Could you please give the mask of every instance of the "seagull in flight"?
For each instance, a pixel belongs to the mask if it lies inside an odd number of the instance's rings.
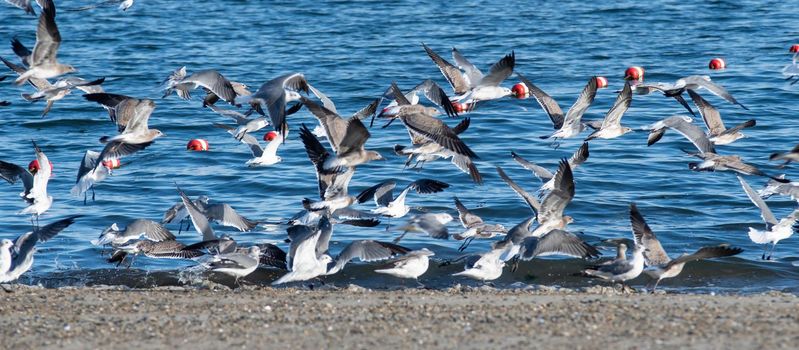
[[[77,71],[73,66],[62,64],[57,61],[57,52],[61,43],[61,36],[55,21],[56,13],[56,9],[53,0],[36,0],[42,8],[37,27],[37,40],[32,53],[30,56],[28,69],[15,80],[16,85],[21,85],[31,78],[45,79],[54,78],[69,73]]]
[[[752,242],[764,245],[764,251],[762,257],[763,260],[771,260],[774,249],[779,241],[786,239],[793,235],[797,221],[799,218],[799,208],[795,209],[786,217],[778,221],[770,209],[762,198],[751,187],[742,177],[737,176],[746,194],[755,206],[760,210],[762,218],[766,225],[766,230],[760,230],[750,227],[748,235]],[[771,243],[771,251],[766,255],[769,243]]]

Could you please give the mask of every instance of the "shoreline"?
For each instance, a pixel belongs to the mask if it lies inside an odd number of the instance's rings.
[[[248,286],[233,291],[217,284],[203,288],[163,287],[151,289],[134,289],[108,286],[98,287],[47,289],[38,287],[14,286],[14,292],[0,295],[0,336],[8,348],[97,348],[110,346],[164,348],[185,347],[204,348],[262,348],[280,345],[290,348],[387,348],[474,348],[522,346],[536,348],[573,347],[579,349],[616,347],[629,348],[752,348],[756,347],[789,348],[796,342],[795,325],[799,323],[799,299],[798,295],[775,292],[745,295],[619,293],[617,289],[603,287],[580,291],[552,288],[507,289],[455,287],[444,290],[405,289],[401,290],[372,290],[352,285],[341,289],[307,290],[291,288],[278,289]]]

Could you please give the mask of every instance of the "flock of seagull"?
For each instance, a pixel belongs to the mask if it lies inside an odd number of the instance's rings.
[[[230,81],[216,70],[187,71],[185,67],[175,70],[163,80],[164,99],[174,94],[187,101],[198,87],[206,94],[201,105],[234,122],[213,124],[250,148],[253,156],[246,166],[277,166],[283,159],[276,154],[291,130],[297,130],[317,177],[319,194],[301,200],[302,209],[287,221],[288,252],[273,244],[242,245],[229,234],[216,234],[214,224],[242,231],[254,230],[262,223],[240,215],[229,204],[213,201],[204,195],[193,199],[175,184],[180,200],[165,213],[161,222],[144,219],[131,220],[122,229],[115,222],[90,243],[113,249],[108,262],[131,265],[134,256],[170,259],[190,259],[208,270],[234,276],[237,282],[260,267],[287,270],[274,284],[312,280],[341,271],[350,260],[389,262],[374,272],[417,281],[428,269],[433,251],[426,248],[412,250],[399,244],[408,232],[427,234],[432,239],[454,239],[462,241],[461,252],[474,240],[495,238],[488,251],[464,255],[443,264],[464,263],[464,270],[454,274],[487,282],[499,278],[507,266],[514,270],[520,262],[551,254],[590,260],[591,264],[581,274],[623,284],[644,273],[653,279],[652,291],[662,279],[678,276],[687,262],[736,255],[744,250],[724,244],[699,248],[696,252],[670,258],[634,203],[629,206],[633,237],[601,242],[618,246],[616,258],[604,261],[594,260],[601,255],[598,249],[567,229],[573,218],[564,213],[575,194],[573,170],[588,161],[590,140],[619,138],[633,129],[620,123],[634,96],[658,93],[674,99],[694,117],[702,116],[707,132],[686,115],[667,117],[648,126],[648,146],[658,142],[669,129],[683,135],[697,148],[683,152],[700,159],[687,165],[693,171],[735,172],[745,192],[762,214],[766,229],[749,228],[752,242],[766,246],[762,258],[770,260],[776,243],[793,235],[799,209],[779,221],[763,200],[775,194],[799,198],[799,183],[766,173],[733,154],[718,153],[715,149],[744,137],[743,130],[757,124],[753,119],[727,129],[717,109],[698,92],[706,91],[746,110],[726,89],[706,76],[689,76],[672,83],[645,83],[643,69],[634,66],[626,71],[624,86],[603,120],[582,120],[598,90],[608,84],[603,77],[591,77],[571,107],[564,113],[557,101],[515,70],[515,52],[506,55],[490,67],[486,75],[453,47],[451,63],[423,43],[423,48],[453,89],[450,94],[430,79],[405,92],[393,82],[386,91],[362,109],[344,118],[330,99],[310,83],[302,73],[288,73],[265,82],[254,93],[243,83]],[[482,104],[510,97],[534,97],[552,121],[553,131],[544,137],[556,148],[560,139],[580,137],[585,129],[593,129],[571,158],[560,160],[557,169],[546,169],[511,151],[511,157],[543,182],[536,193],[530,193],[496,166],[497,173],[529,206],[532,214],[511,228],[484,221],[455,196],[454,203],[463,231],[451,234],[447,225],[455,219],[448,213],[419,213],[395,224],[393,230],[403,232],[391,242],[364,239],[352,241],[334,258],[328,250],[335,225],[370,227],[409,216],[408,195],[439,193],[451,186],[443,181],[422,178],[403,185],[389,179],[352,196],[348,186],[357,169],[385,157],[367,146],[375,122],[385,122],[383,129],[398,120],[407,130],[411,144],[394,146],[395,154],[405,158],[405,168],[420,168],[427,162],[445,159],[480,185],[484,180],[475,162],[479,155],[458,136],[468,131],[472,119],[464,117],[452,127],[445,121],[475,111]],[[52,110],[53,104],[78,88],[86,100],[105,108],[118,133],[100,137],[102,149],[86,151],[71,194],[87,201],[96,184],[107,179],[120,164],[120,159],[146,150],[165,134],[147,125],[156,105],[153,100],[110,93],[101,88],[105,78],[89,80],[63,75],[77,71],[73,66],[57,61],[61,38],[56,22],[56,9],[52,0],[37,0],[40,10],[33,51],[15,38],[11,42],[19,63],[0,58],[17,77],[14,83],[33,86],[32,92],[21,94],[26,101],[47,101],[42,117]],[[47,242],[81,216],[71,216],[40,227],[39,219],[55,202],[46,190],[53,166],[34,140],[35,161],[27,167],[0,160],[0,177],[12,184],[22,182],[22,198],[27,206],[18,213],[31,216],[32,231],[0,244],[0,283],[13,282],[32,267],[36,242]],[[194,228],[202,237],[193,244],[180,243],[165,225],[178,223],[180,231]],[[289,127],[290,116],[305,107],[319,122],[313,129],[305,125]],[[766,188],[754,191],[741,175],[768,177]],[[770,160],[799,161],[799,146],[788,152],[771,155]],[[193,139],[186,149],[200,151],[209,149],[206,141]],[[30,1],[6,1],[35,14]],[[514,72],[521,82],[510,88],[501,86]],[[264,136],[265,146],[253,134],[271,126]],[[354,207],[373,201],[375,208],[361,211]],[[684,99],[687,94],[699,115]],[[422,105],[419,95],[423,95],[430,103]]]

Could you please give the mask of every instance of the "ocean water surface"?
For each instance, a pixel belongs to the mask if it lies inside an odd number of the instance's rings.
[[[0,108],[0,159],[24,165],[34,158],[30,140],[34,138],[55,165],[49,189],[56,202],[42,218],[42,224],[76,213],[84,216],[55,239],[40,245],[34,267],[21,282],[51,285],[127,284],[136,286],[181,283],[182,269],[193,264],[138,257],[130,269],[113,267],[90,241],[114,221],[122,226],[136,218],[160,220],[165,210],[178,201],[175,182],[192,197],[203,194],[228,203],[248,218],[278,222],[301,210],[300,200],[317,195],[316,178],[297,135],[300,124],[315,125],[315,119],[305,109],[289,118],[290,138],[278,152],[284,162],[265,168],[248,168],[249,150],[211,123],[230,121],[202,107],[199,99],[161,98],[160,83],[171,71],[185,65],[189,71],[213,69],[256,90],[265,81],[288,72],[303,72],[311,83],[333,99],[342,115],[354,112],[382,93],[393,80],[407,90],[427,77],[452,90],[419,44],[424,42],[449,59],[449,48],[456,47],[483,70],[512,50],[516,52],[516,68],[568,109],[590,76],[608,76],[609,88],[600,90],[585,119],[600,119],[611,106],[628,65],[644,66],[647,81],[671,82],[685,75],[706,74],[725,87],[750,110],[744,110],[705,92],[703,96],[718,108],[729,126],[754,117],[758,126],[744,131],[748,137],[718,149],[725,154],[737,154],[768,172],[799,176],[794,166],[777,170],[767,159],[771,152],[788,150],[798,142],[796,110],[799,85],[790,86],[779,72],[790,61],[789,46],[798,40],[792,3],[780,1],[643,2],[621,1],[588,4],[575,2],[438,3],[355,1],[194,1],[140,0],[124,14],[112,7],[80,12],[65,11],[91,2],[58,0],[57,22],[63,39],[58,60],[77,66],[83,79],[106,77],[106,91],[155,100],[157,105],[149,124],[167,134],[146,150],[128,158],[112,177],[96,186],[97,199],[86,204],[69,194],[85,150],[101,150],[98,137],[116,132],[105,111],[76,92],[56,103],[47,118],[39,118],[44,104],[26,102],[18,95],[32,88],[0,82],[0,97],[13,105]],[[689,142],[672,131],[654,146],[646,147],[647,132],[633,132],[616,139],[591,141],[589,161],[575,171],[576,196],[565,212],[576,220],[569,228],[594,244],[604,238],[631,237],[628,204],[635,202],[671,256],[692,252],[702,246],[727,243],[746,249],[736,257],[689,265],[680,277],[663,282],[661,287],[681,291],[799,291],[799,240],[794,236],[778,244],[772,261],[760,261],[762,247],[749,241],[747,227],[764,228],[758,212],[730,173],[697,173],[687,170]],[[551,121],[533,99],[506,99],[484,103],[471,114],[471,128],[461,137],[481,157],[477,164],[486,182],[480,187],[446,161],[427,163],[421,171],[403,170],[403,159],[392,154],[393,144],[408,144],[407,133],[399,122],[385,129],[374,127],[368,145],[388,158],[359,167],[349,188],[352,194],[386,179],[396,179],[400,185],[421,177],[432,177],[453,185],[440,194],[408,196],[413,212],[448,212],[454,215],[454,194],[488,222],[512,227],[532,213],[495,172],[497,165],[531,192],[541,183],[510,158],[510,150],[552,169],[579,146],[583,137],[563,141],[558,149],[537,137],[551,132]],[[508,270],[495,284],[508,287],[517,282],[581,287],[602,282],[573,276],[586,263],[580,260],[547,258],[525,263],[514,274]],[[654,94],[635,97],[622,123],[636,129],[684,111],[675,101]],[[18,197],[20,186],[0,185],[1,238],[12,238],[30,229],[29,217],[17,214],[25,205]],[[33,47],[37,18],[0,3],[0,43],[16,37]],[[355,263],[325,280],[335,284],[356,283],[373,287],[401,284],[399,280],[371,272],[376,266]],[[385,222],[375,229],[336,225],[331,248],[334,254],[353,239],[393,239],[399,232],[385,230]],[[285,226],[266,225],[246,234],[216,226],[217,233],[229,233],[241,242],[276,242],[285,248]],[[439,260],[457,257],[459,243],[410,234],[402,242],[412,248],[429,247]],[[434,267],[420,281],[436,288],[470,281],[449,276],[463,266]],[[797,204],[788,198],[775,196],[768,200],[777,217],[785,217]],[[210,152],[185,152],[186,143],[195,137],[209,140]],[[249,280],[266,284],[283,272],[261,269]],[[713,57],[724,57],[729,68],[711,72],[706,65]],[[195,242],[200,238],[193,231],[177,236],[182,242]],[[468,252],[487,250],[489,241],[475,241]],[[0,55],[15,61],[10,45],[1,44]],[[756,190],[765,183],[765,178],[746,177]],[[502,85],[509,87],[519,81],[513,76]],[[649,281],[641,276],[632,285],[643,285]],[[453,221],[450,232],[462,229]]]

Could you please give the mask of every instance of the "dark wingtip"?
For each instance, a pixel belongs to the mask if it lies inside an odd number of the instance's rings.
[[[779,153],[773,153],[769,156],[769,160],[773,160],[772,161],[776,159],[780,156],[782,155]]]

